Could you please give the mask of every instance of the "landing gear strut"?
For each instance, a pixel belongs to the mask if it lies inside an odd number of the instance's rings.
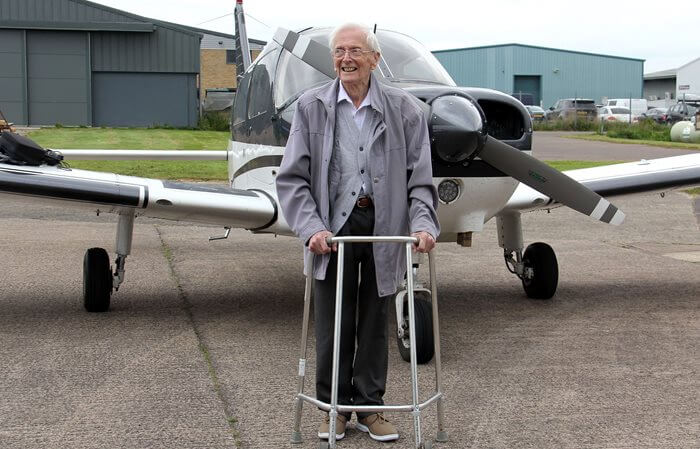
[[[113,274],[112,272],[107,251],[102,248],[90,248],[85,252],[83,267],[83,302],[85,310],[89,312],[105,312],[109,309],[112,290],[116,291],[124,280],[125,272],[125,259],[130,254],[133,232],[134,210],[120,213],[117,228],[116,248],[118,253],[115,262],[115,270]]]
[[[504,250],[504,257],[508,270],[520,278],[526,294],[529,298],[538,299],[549,299],[553,297],[558,285],[558,263],[553,249],[547,243],[537,242],[529,245],[523,255],[522,229],[519,212],[512,212],[497,217],[497,222],[499,233],[499,244]]]

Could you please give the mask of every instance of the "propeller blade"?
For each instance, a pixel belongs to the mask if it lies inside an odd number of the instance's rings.
[[[283,28],[278,28],[273,38],[273,40],[297,57],[333,80],[336,76],[329,47],[300,34]]]
[[[620,225],[625,217],[624,213],[611,203],[580,183],[542,162],[490,136],[478,156],[483,160],[499,170],[564,205],[600,221],[614,225]]]

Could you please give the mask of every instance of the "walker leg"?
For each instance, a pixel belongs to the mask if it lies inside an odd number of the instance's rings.
[[[442,393],[441,349],[440,344],[440,336],[437,293],[437,287],[435,266],[434,259],[434,250],[429,253],[430,289],[431,293],[433,329],[435,356],[434,354],[436,374],[436,392]],[[437,401],[437,421],[438,427],[435,441],[440,442],[448,442],[448,434],[445,428],[444,417],[444,404],[441,396]]]
[[[412,244],[407,242],[406,247],[407,277],[407,286],[409,321],[410,359],[412,387],[412,403],[413,409],[412,413],[414,422],[415,448],[420,449],[422,445],[420,414],[420,410],[418,406],[419,395],[418,390],[417,356],[416,351],[415,309],[414,298],[414,283],[412,265]]]
[[[306,353],[307,349],[311,296],[313,277],[313,255],[310,251],[307,260],[307,265],[309,272],[306,281],[305,286],[304,305],[300,354],[298,370],[298,383],[297,394],[294,405],[295,411],[293,429],[290,441],[294,444],[298,444],[302,442],[302,438],[300,429],[302,413],[303,401],[300,396],[304,392],[304,387],[306,363]]]
[[[338,400],[339,366],[340,339],[341,335],[342,298],[343,282],[344,260],[344,249],[345,243],[341,241],[338,245],[337,256],[336,295],[334,323],[333,357],[331,387],[331,401],[329,415],[329,436],[328,443],[330,449],[335,449],[336,445],[336,424]]]

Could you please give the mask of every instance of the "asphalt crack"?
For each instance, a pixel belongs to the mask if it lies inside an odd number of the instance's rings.
[[[180,279],[174,267],[174,258],[172,250],[165,241],[158,225],[154,225],[155,229],[160,241],[163,254],[168,264],[171,276],[176,286],[178,292],[178,296],[181,300],[183,304],[183,308],[192,328],[197,340],[199,350],[207,366],[208,372],[214,389],[218,398],[222,405],[227,424],[230,429],[235,441],[236,447],[240,447],[241,443],[240,437],[240,433],[236,425],[238,421],[233,415],[225,399],[224,393],[216,371],[214,362],[200,330],[194,318],[193,310],[193,306],[187,294],[182,286]]]

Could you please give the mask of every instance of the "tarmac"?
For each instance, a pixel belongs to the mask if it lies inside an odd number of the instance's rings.
[[[101,246],[113,253],[116,219],[16,200],[5,201],[1,212],[0,309],[0,448],[317,448],[316,432],[321,413],[308,405],[304,407],[303,445],[289,444],[298,363],[304,281],[300,245],[295,239],[233,231],[227,241],[207,242],[208,236],[222,234],[222,229],[137,218],[132,253],[127,260],[126,281],[112,299],[111,312],[91,315],[82,309],[82,257],[87,247]],[[446,243],[437,246],[440,317],[448,443],[435,443],[435,448],[700,448],[700,361],[697,350],[700,337],[700,233],[696,216],[700,205],[683,193],[625,197],[612,201],[628,215],[620,228],[599,223],[566,208],[523,214],[525,242],[545,241],[554,247],[559,261],[559,289],[552,301],[527,300],[518,279],[505,269],[494,222],[488,222],[469,249]],[[413,448],[412,421],[409,415],[390,414],[402,434],[397,443],[378,443],[351,427],[338,448]],[[410,372],[391,342],[387,401],[396,404],[410,402]],[[418,368],[423,398],[434,389],[433,362]],[[434,407],[422,414],[424,436],[434,439],[436,428]],[[306,372],[314,373],[313,339]],[[313,394],[313,374],[307,378],[306,391]]]

